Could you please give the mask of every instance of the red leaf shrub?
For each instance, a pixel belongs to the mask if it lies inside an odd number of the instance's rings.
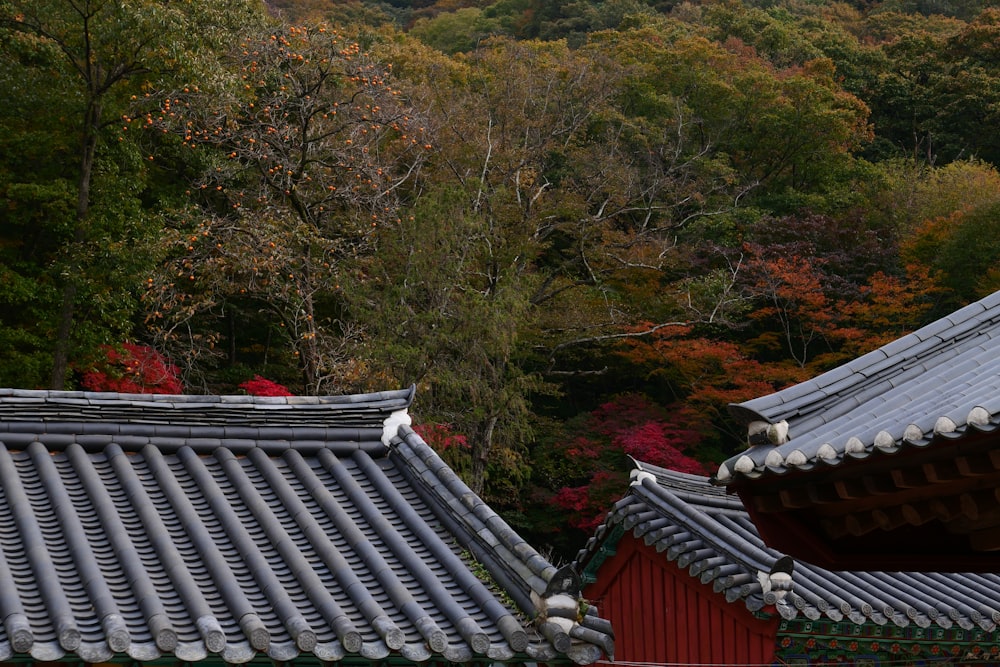
[[[698,461],[683,454],[680,450],[690,440],[691,432],[680,429],[672,428],[666,424],[656,421],[649,421],[634,427],[614,438],[613,445],[634,458],[660,467],[692,474],[706,474],[705,467]]]
[[[683,452],[698,445],[700,435],[696,432],[673,425],[671,413],[641,395],[624,395],[600,406],[584,418],[574,430],[578,435],[562,445],[565,456],[575,470],[575,477],[583,484],[568,484],[560,488],[553,500],[554,505],[570,512],[569,524],[589,533],[602,521],[607,509],[626,492],[628,466],[625,455],[650,464],[692,474],[707,474],[706,466]]]
[[[439,453],[445,452],[451,449],[458,449],[469,450],[471,447],[465,435],[454,432],[449,424],[435,423],[416,424],[413,429],[420,437]]]
[[[259,375],[255,375],[252,379],[245,381],[238,386],[248,394],[253,396],[270,397],[292,396],[295,395],[284,386]]]
[[[600,470],[595,472],[586,486],[572,487],[562,487],[553,498],[554,505],[572,512],[571,525],[589,534],[603,521],[608,507],[625,492],[627,477],[619,471]]]
[[[179,369],[153,348],[131,343],[125,343],[118,347],[107,345],[101,347],[105,357],[83,374],[80,383],[85,390],[106,392],[160,394],[181,394],[183,389],[179,376]]]

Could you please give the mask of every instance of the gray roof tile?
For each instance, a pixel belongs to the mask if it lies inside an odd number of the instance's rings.
[[[589,581],[601,577],[600,567],[606,555],[613,552],[617,526],[659,550],[667,558],[732,602],[740,602],[753,612],[773,603],[782,618],[803,617],[814,620],[823,617],[836,621],[846,618],[856,623],[949,628],[954,624],[967,629],[978,627],[992,633],[1000,622],[1000,576],[989,574],[831,571],[801,560],[794,563],[793,592],[782,601],[764,593],[757,578],[760,572],[767,572],[783,554],[764,544],[738,496],[710,484],[708,478],[671,471],[638,461],[627,496],[618,502],[575,559],[575,564]]]
[[[396,656],[407,660],[592,662],[613,651],[611,628],[592,613],[564,628],[543,614],[545,588],[557,571],[468,489],[414,431],[403,425],[383,444],[385,419],[409,406],[413,390],[341,397],[293,397],[285,398],[162,396],[0,390],[0,661],[23,655],[50,662],[71,655],[88,662],[105,662],[119,655],[145,662],[169,656],[191,663],[215,654],[227,663],[244,663],[261,654],[280,662],[305,654],[331,663],[353,656],[375,660]],[[475,575],[474,567],[490,573],[487,581]]]
[[[873,450],[875,437],[883,431],[892,435],[895,445],[877,448],[884,453],[904,452],[909,448],[962,437],[965,433],[985,428],[981,424],[968,422],[973,407],[985,407],[992,426],[1000,421],[1000,337],[1000,291],[863,356],[801,384],[730,407],[732,414],[742,421],[788,422],[790,441],[777,445],[758,445],[723,462],[713,480],[726,485],[739,477],[757,478],[793,470],[808,470],[820,462],[815,458],[822,445],[829,444],[836,455],[821,462],[835,465],[852,457],[846,446],[851,438],[859,438],[869,453]],[[951,434],[935,433],[934,426],[941,417],[948,417],[957,426]],[[920,426],[922,437],[905,439],[903,435],[911,425]],[[789,464],[787,456],[797,450],[806,455],[806,460]]]

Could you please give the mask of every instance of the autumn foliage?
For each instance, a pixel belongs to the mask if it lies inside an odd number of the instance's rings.
[[[451,425],[440,423],[422,423],[414,425],[414,430],[420,437],[437,451],[441,453],[454,449],[469,449],[470,445],[466,436],[460,433],[456,433]]]
[[[475,492],[546,541],[568,525],[590,526],[626,488],[627,456],[686,470],[715,462],[745,446],[746,433],[726,409],[849,361],[1000,287],[1000,132],[1000,87],[996,64],[1000,12],[977,1],[842,3],[724,0],[691,3],[312,0],[92,3],[0,1],[0,88],[7,93],[0,118],[0,386],[133,392],[202,392],[278,396],[377,391],[414,384],[420,433]]]
[[[248,394],[253,396],[272,397],[290,396],[295,395],[288,388],[278,383],[255,374],[252,379],[245,381],[238,386]]]
[[[574,464],[583,483],[565,486],[558,490],[553,500],[554,504],[568,512],[570,525],[589,531],[601,521],[613,500],[620,497],[627,484],[628,457],[670,469],[693,474],[706,474],[706,466],[683,452],[698,444],[699,433],[674,425],[670,412],[641,396],[624,394],[602,405],[587,415],[572,431],[578,435],[562,445],[563,455]]]
[[[178,375],[178,369],[161,354],[151,347],[129,343],[125,343],[120,346],[102,346],[104,356],[89,369],[81,373],[80,385],[86,390],[125,393],[166,394],[183,394],[183,387]]]
[[[264,312],[291,353],[287,363],[299,366],[309,393],[318,393],[357,372],[345,349],[357,328],[337,317],[345,263],[371,252],[373,235],[380,226],[399,222],[399,190],[411,177],[431,146],[415,112],[407,108],[391,81],[391,66],[372,59],[358,43],[322,25],[306,29],[287,26],[266,36],[241,42],[230,55],[236,68],[225,95],[192,84],[164,95],[157,109],[125,119],[128,125],[174,136],[184,152],[205,151],[217,164],[197,177],[188,193],[194,205],[175,215],[163,238],[170,250],[165,272],[147,283],[148,325],[161,344],[194,365],[217,354],[218,330],[183,337],[177,333],[226,305],[244,312]]]

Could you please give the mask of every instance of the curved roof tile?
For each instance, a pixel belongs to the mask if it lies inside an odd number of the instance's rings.
[[[545,614],[546,590],[558,572],[469,490],[406,423],[413,389],[342,397],[284,398],[157,396],[0,390],[0,661],[23,654],[44,662],[73,655],[87,662],[105,662],[117,655],[144,662],[170,656],[191,663],[216,655],[227,663],[246,663],[259,654],[281,662],[306,654],[331,663],[345,658],[508,662],[543,661],[590,663],[613,651],[610,626],[592,613],[560,626]]]
[[[728,495],[724,489],[711,485],[708,478],[668,470],[638,461],[628,493],[617,503],[574,561],[589,580],[598,574],[604,558],[624,532],[631,531],[633,537],[645,542],[730,601],[741,604],[754,613],[770,605],[784,618],[829,619],[836,622],[847,619],[857,624],[870,623],[886,625],[950,628],[956,626],[994,631],[1000,621],[1000,576],[983,574],[830,571],[803,561],[794,561],[793,591],[779,601],[773,593],[765,593],[760,582],[760,573],[767,573],[784,554],[765,545],[738,496]]]
[[[845,461],[866,458],[874,454],[889,455],[926,447],[943,439],[961,438],[968,433],[996,430],[1000,423],[1000,291],[990,296],[850,362],[803,383],[730,407],[731,413],[745,423],[788,424],[788,441],[755,445],[723,462],[713,477],[714,483],[727,484],[739,478],[756,478],[824,466],[835,466]]]

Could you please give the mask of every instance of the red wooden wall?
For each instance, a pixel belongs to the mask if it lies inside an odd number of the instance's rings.
[[[611,620],[615,633],[615,662],[634,662],[679,664],[702,663],[721,665],[752,665],[771,664],[774,659],[778,618],[763,620],[754,617],[740,600],[731,604],[720,594],[679,568],[662,554],[626,533],[619,543],[616,554],[605,561],[597,573],[597,581],[586,588],[584,596],[598,607],[601,617]]]

